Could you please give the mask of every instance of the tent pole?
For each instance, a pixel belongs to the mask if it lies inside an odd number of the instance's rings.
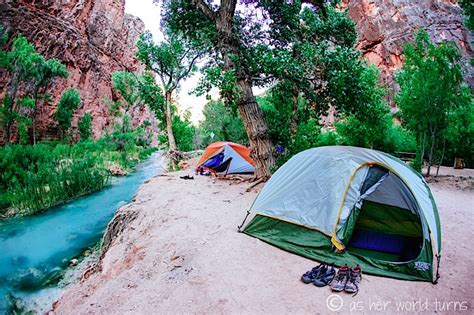
[[[230,163],[229,163],[226,169],[226,171],[224,175],[224,177],[226,177],[228,173],[230,167]]]
[[[238,227],[238,232],[241,233],[242,231],[241,229],[244,225],[247,219],[250,214],[250,211],[247,211],[247,213],[241,225],[239,226]]]

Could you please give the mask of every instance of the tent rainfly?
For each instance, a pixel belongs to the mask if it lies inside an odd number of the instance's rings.
[[[219,173],[233,174],[242,173],[252,173],[255,171],[254,167],[255,163],[250,156],[251,150],[245,146],[231,142],[216,142],[206,147],[206,148],[197,165],[209,168]]]
[[[242,232],[288,251],[316,260],[341,266],[345,263],[351,265],[360,264],[365,273],[408,280],[437,282],[441,245],[441,231],[438,210],[429,188],[423,177],[400,160],[386,153],[368,149],[340,146],[329,146],[310,149],[297,154],[276,171],[260,192],[249,211],[254,217]]]

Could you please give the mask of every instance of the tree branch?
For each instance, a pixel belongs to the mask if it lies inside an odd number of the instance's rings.
[[[180,80],[181,80],[184,78],[191,72],[192,68],[199,57],[201,57],[202,54],[196,54],[191,61],[186,71],[181,74],[175,81],[174,88],[176,88]]]
[[[232,18],[234,16],[237,2],[237,0],[222,0],[221,3],[219,11],[219,15],[224,16],[226,15]]]
[[[212,21],[215,21],[216,19],[215,12],[202,0],[191,0],[192,4],[198,9],[207,17]]]

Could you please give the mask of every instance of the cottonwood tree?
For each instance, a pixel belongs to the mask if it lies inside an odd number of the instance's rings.
[[[256,177],[265,178],[270,176],[269,167],[274,164],[273,146],[268,136],[268,127],[262,111],[258,105],[252,90],[253,84],[248,64],[243,57],[245,44],[245,40],[242,36],[242,20],[236,10],[237,0],[222,0],[219,5],[201,0],[181,0],[177,1],[165,1],[164,20],[171,29],[181,33],[193,44],[207,45],[213,49],[211,58],[218,62],[219,66],[208,72],[208,76],[213,78],[212,83],[219,86],[222,96],[237,105],[249,138],[253,157],[256,163]]]
[[[283,0],[273,1],[242,1],[238,9],[238,0],[223,0],[218,2],[199,0],[185,0],[171,1],[164,1],[163,20],[169,28],[184,35],[191,44],[207,45],[212,49],[208,55],[209,62],[204,72],[205,76],[198,90],[210,89],[211,86],[218,86],[222,96],[229,105],[237,107],[244,123],[252,150],[252,155],[256,163],[256,177],[267,179],[270,175],[269,168],[275,163],[274,149],[268,133],[268,127],[262,110],[257,103],[251,87],[263,86],[287,79],[291,84],[293,91],[291,96],[296,110],[298,95],[304,90],[309,94],[317,88],[314,84],[317,80],[307,80],[314,77],[314,58],[319,52],[310,45],[305,45],[303,40],[298,42],[299,46],[294,45],[305,31],[309,37],[311,27],[305,27],[301,15],[305,2],[307,9],[307,16],[320,17],[319,21],[328,19],[328,9],[333,5],[324,1],[287,1]],[[345,35],[345,29],[341,28],[338,32],[326,35],[335,38]],[[324,35],[323,29],[318,35]],[[314,37],[314,42],[319,39]]]
[[[408,128],[414,131],[417,136],[422,159],[425,154],[425,148],[428,148],[428,164],[427,175],[430,175],[430,169],[434,162],[436,149],[441,143],[443,147],[441,161],[444,157],[444,150],[446,142],[446,132],[453,112],[460,107],[472,106],[472,95],[465,84],[459,63],[460,57],[457,47],[451,42],[443,42],[437,45],[432,43],[427,32],[420,30],[416,35],[415,43],[407,45],[404,50],[405,62],[401,71],[397,74],[396,79],[400,86],[400,91],[396,96],[396,100],[402,112],[402,116]]]
[[[137,43],[137,57],[147,68],[158,76],[161,82],[165,97],[164,101],[165,109],[166,130],[168,139],[169,150],[172,152],[177,150],[177,147],[172,125],[173,121],[172,98],[174,93],[179,87],[181,82],[197,71],[196,63],[202,55],[201,51],[190,45],[179,35],[167,31],[165,41],[155,45],[150,32],[144,32]]]

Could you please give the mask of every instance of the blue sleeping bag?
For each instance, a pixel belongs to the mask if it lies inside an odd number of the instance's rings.
[[[398,254],[402,254],[406,248],[407,242],[410,242],[412,238],[404,236],[399,235],[389,234],[379,232],[366,230],[355,230],[352,236],[350,243],[352,247],[389,253]]]
[[[220,153],[210,158],[200,166],[206,167],[211,169],[215,169],[217,167],[221,165],[224,159],[224,154]]]

